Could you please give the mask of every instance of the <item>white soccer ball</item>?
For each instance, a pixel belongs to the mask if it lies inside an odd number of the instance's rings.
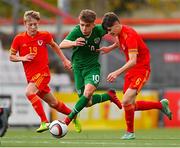
[[[68,129],[67,125],[63,122],[58,120],[54,120],[54,121],[50,123],[49,128],[49,130],[53,137],[54,136],[56,138],[62,138],[63,137],[67,134],[68,130]]]

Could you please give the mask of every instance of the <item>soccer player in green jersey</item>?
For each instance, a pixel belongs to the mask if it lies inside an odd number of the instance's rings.
[[[101,25],[95,25],[96,14],[94,11],[86,9],[87,10],[82,10],[79,15],[79,25],[75,26],[74,28],[60,44],[60,48],[72,48],[73,52],[72,57],[72,67],[74,75],[75,83],[75,87],[77,91],[79,98],[72,111],[65,119],[64,122],[68,125],[72,120],[84,107],[88,107],[98,103],[103,102],[109,100],[114,103],[121,109],[122,107],[120,102],[118,99],[114,90],[110,90],[106,93],[101,95],[99,94],[93,94],[97,88],[100,80],[100,65],[98,60],[99,58],[99,54],[100,53],[95,50],[100,48],[99,47],[102,38],[106,33],[105,29],[104,31]]]

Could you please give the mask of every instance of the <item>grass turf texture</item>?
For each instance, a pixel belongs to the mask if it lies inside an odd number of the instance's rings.
[[[123,134],[124,134],[123,131],[118,130],[114,131],[113,130],[101,131],[103,130],[95,131],[84,131],[81,133],[77,133],[73,131],[69,131],[67,135],[63,138],[61,139],[57,139],[51,136],[50,132],[49,131],[42,133],[36,133],[34,128],[9,128],[5,136],[1,138],[0,139],[0,147],[176,147],[180,146],[180,129],[165,129],[163,128],[147,130],[137,130],[136,133],[136,139],[134,140],[122,140],[120,139]]]

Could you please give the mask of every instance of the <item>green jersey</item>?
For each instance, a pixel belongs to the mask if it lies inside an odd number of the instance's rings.
[[[73,47],[73,51],[72,58],[73,67],[83,68],[86,67],[90,67],[95,64],[99,64],[99,52],[98,52],[95,50],[100,48],[99,47],[102,37],[106,34],[106,32],[102,27],[101,25],[96,25],[93,29],[91,35],[88,37],[84,36],[81,31],[79,25],[78,25],[67,35],[66,40],[75,41],[76,39],[81,37],[85,39],[85,44],[86,45],[82,46]]]

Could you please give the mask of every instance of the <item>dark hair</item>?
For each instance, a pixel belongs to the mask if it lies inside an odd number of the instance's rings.
[[[115,22],[118,21],[119,23],[119,18],[118,17],[115,13],[111,12],[107,12],[109,13],[105,13],[103,17],[102,24],[103,29],[107,31],[108,26],[109,27],[112,27]]]
[[[79,19],[87,23],[93,23],[95,21],[96,17],[96,13],[94,11],[87,9],[83,10],[82,10],[79,15]]]

